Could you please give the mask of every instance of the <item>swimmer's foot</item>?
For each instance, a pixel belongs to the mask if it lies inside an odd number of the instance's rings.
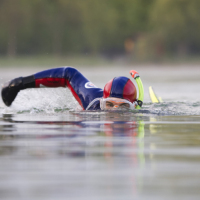
[[[23,78],[21,77],[14,79],[9,82],[4,84],[2,88],[1,95],[2,95],[2,99],[5,104],[5,105],[10,106],[16,97],[19,91],[23,89],[24,88],[23,85],[23,80],[22,82]]]

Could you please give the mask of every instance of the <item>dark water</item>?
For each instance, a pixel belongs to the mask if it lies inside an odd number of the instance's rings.
[[[199,199],[200,193],[200,111],[199,89],[200,82],[197,76],[200,74],[198,67],[193,67],[194,75],[187,68],[183,67],[176,70],[167,68],[159,71],[156,67],[136,69],[140,72],[145,88],[145,103],[143,109],[139,111],[119,112],[90,112],[80,111],[80,108],[66,89],[51,89],[27,90],[20,93],[16,100],[10,108],[5,107],[1,101],[0,106],[0,199],[93,199],[97,200],[106,199],[110,200],[139,199]],[[113,75],[112,68],[103,80],[99,78],[103,73],[99,68],[93,77],[90,69],[80,69],[98,86],[104,85]],[[163,97],[164,102],[159,104],[152,104],[148,96],[148,88],[151,84],[159,95]],[[9,73],[5,70],[6,77],[2,77],[1,82],[15,75]],[[124,68],[120,68],[115,73],[123,75]],[[26,70],[22,70],[23,75],[27,75]]]

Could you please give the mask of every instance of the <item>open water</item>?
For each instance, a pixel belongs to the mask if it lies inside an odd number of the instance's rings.
[[[139,72],[144,85],[145,92],[144,107],[139,111],[113,112],[90,112],[82,111],[70,93],[67,88],[46,88],[25,90],[20,92],[11,107],[6,107],[0,100],[0,200],[15,200],[43,200],[68,199],[72,200],[85,199],[99,200],[104,199],[109,200],[156,199],[182,199],[200,199],[200,193],[200,66],[150,66],[131,66],[111,67],[101,66],[92,68],[82,67],[77,68],[97,86],[102,87],[113,77],[122,75],[129,77],[129,70],[134,69]],[[25,76],[48,68],[19,68],[18,70],[10,68],[1,68],[0,83],[19,76]],[[157,95],[162,97],[163,103],[155,104],[151,103],[148,92],[149,85],[153,87]]]

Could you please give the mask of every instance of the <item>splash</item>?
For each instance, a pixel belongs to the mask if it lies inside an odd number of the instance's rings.
[[[200,115],[200,102],[165,102],[163,103],[158,103],[154,104],[150,103],[145,105],[144,106],[143,110],[144,109],[148,110],[150,114],[163,115]]]
[[[29,89],[20,91],[15,100],[10,107],[6,107],[1,101],[0,108],[0,112],[3,114],[15,114],[24,113],[26,112],[31,114],[40,113],[42,112],[47,113],[64,112],[65,110],[69,111],[70,110],[81,110],[81,108],[67,88],[42,88],[38,89]]]
[[[11,106],[12,107],[6,107],[2,101],[0,103],[0,114],[16,114],[25,113],[34,114],[41,113],[48,114],[68,112],[69,111],[80,112],[82,109],[78,103],[74,98],[71,93],[67,88],[41,88],[39,89],[29,89],[20,91],[20,92]],[[189,102],[170,102],[158,103],[154,104],[152,103],[144,103],[144,104],[141,110],[134,110],[133,113],[149,114],[158,115],[200,115],[200,102]],[[102,113],[95,111],[95,113],[103,114]]]

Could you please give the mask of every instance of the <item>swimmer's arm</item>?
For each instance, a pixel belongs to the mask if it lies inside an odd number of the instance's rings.
[[[10,106],[16,97],[19,91],[22,90],[29,88],[50,87],[68,87],[72,86],[70,84],[71,80],[75,74],[80,73],[76,69],[69,67],[61,67],[63,68],[58,68],[46,70],[27,77],[22,77],[16,78],[3,85],[1,93],[3,101],[7,106]]]
[[[16,97],[19,91],[27,88],[31,88],[35,87],[35,80],[33,74],[32,76],[24,77],[22,77],[16,78],[4,84],[2,87],[1,93],[2,99],[6,106],[10,106]]]
[[[44,87],[67,87],[69,83],[72,78],[72,77],[79,71],[75,69],[70,67],[61,67],[63,68],[58,68],[50,69],[36,73],[37,74],[34,74],[35,83],[35,87],[37,88]]]
[[[4,102],[7,106],[10,106],[15,99],[19,91],[25,89],[29,88],[52,87],[68,87],[77,101],[78,101],[80,105],[83,109],[87,109],[86,108],[92,100],[103,95],[102,92],[101,88],[91,87],[89,89],[84,85],[90,81],[84,77],[79,71],[74,68],[70,67],[63,67],[61,68],[50,69],[48,70],[42,71],[30,76],[24,77],[20,77],[12,80],[4,85],[1,92],[2,98]]]
[[[35,87],[68,87],[75,98],[83,109],[86,109],[90,102],[94,100],[95,98],[102,97],[103,95],[102,89],[98,88],[93,84],[76,69],[71,67],[68,67],[64,68],[59,68],[40,72],[34,75],[35,77]]]

